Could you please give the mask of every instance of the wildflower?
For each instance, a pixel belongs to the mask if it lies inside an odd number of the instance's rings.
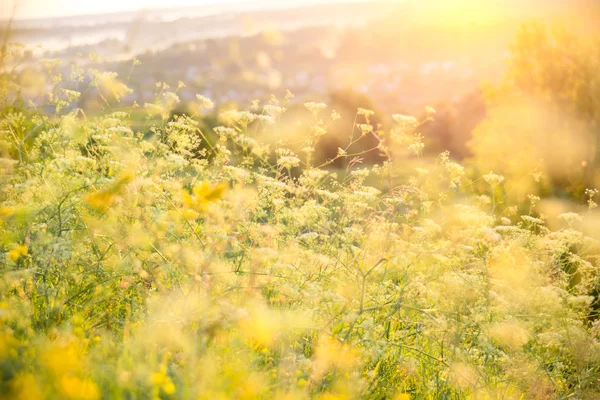
[[[176,104],[180,102],[180,98],[179,97],[176,93],[172,92],[166,92],[161,96],[163,96],[163,100],[166,106],[170,108],[171,108]]]
[[[263,306],[258,306],[249,312],[245,318],[241,318],[239,322],[240,327],[251,340],[265,347],[270,347],[275,341],[277,334],[282,329],[280,316],[268,308]]]
[[[419,141],[417,141],[412,144],[408,146],[408,148],[414,155],[419,156],[421,155],[425,146],[423,142]]]
[[[596,189],[586,189],[585,192],[586,196],[588,196],[588,207],[590,210],[596,208],[597,206],[597,204],[593,201],[593,197],[597,195],[600,192]]]
[[[74,344],[69,344],[67,345],[58,345],[47,348],[40,354],[40,360],[45,369],[54,376],[56,377],[73,374],[81,370],[82,366],[80,348]]]
[[[530,194],[527,196],[531,204],[531,206],[532,208],[536,206],[540,201],[541,200],[540,197],[539,197],[535,195]]]
[[[112,204],[114,200],[115,194],[111,192],[107,191],[97,191],[91,193],[84,197],[84,201],[93,208],[99,211],[105,211],[109,209]]]
[[[514,216],[516,215],[518,211],[518,207],[516,206],[509,206],[511,207],[507,207],[504,212],[507,216]]]
[[[176,388],[170,377],[166,373],[166,368],[163,366],[159,372],[155,373],[151,376],[151,381],[154,386],[162,390],[165,394],[170,395],[176,392]]]
[[[356,361],[356,354],[352,348],[337,341],[336,339],[326,335],[322,335],[319,339],[314,354],[313,373],[316,377],[320,377],[332,368],[337,368],[343,371],[351,369]]]
[[[221,114],[221,118],[229,124],[239,125],[244,128],[246,127],[256,120],[258,117],[256,114],[246,111],[229,110]]]
[[[247,136],[240,135],[235,137],[235,143],[239,146],[245,150],[250,150],[255,148],[259,145],[258,144],[255,140]]]
[[[490,185],[490,186],[494,187],[498,185],[504,181],[504,177],[500,175],[491,172],[483,176],[484,181]]]
[[[276,117],[280,115],[284,112],[284,108],[274,105],[265,105],[263,108],[264,111],[272,117]]]
[[[310,146],[309,146],[301,148],[301,151],[307,154],[310,154],[315,152],[315,148]]]
[[[451,181],[456,182],[460,182],[465,174],[465,172],[464,167],[459,164],[452,162],[448,162],[445,166],[450,176]]]
[[[373,131],[373,126],[372,126],[368,124],[357,124],[357,126],[361,132],[361,133],[363,136]]]
[[[486,239],[491,242],[495,243],[499,243],[502,239],[502,236],[495,230],[491,228],[487,227],[484,227],[480,229]]]
[[[62,88],[64,89],[61,89],[62,92],[65,96],[67,101],[70,102],[74,101],[75,100],[80,97],[81,93],[76,91],[66,89]]]
[[[296,157],[292,156],[286,156],[278,159],[277,164],[281,167],[286,169],[290,169],[296,167],[300,164],[301,160]]]
[[[275,118],[270,115],[258,115],[257,118],[257,120],[263,122],[263,123],[272,125],[276,123]]]
[[[476,386],[479,379],[478,374],[475,368],[465,363],[453,363],[450,368],[450,379],[453,383],[462,388],[465,389]]]
[[[528,215],[525,215],[521,216],[521,218],[522,220],[531,224],[532,225],[543,225],[544,223],[544,221],[542,219],[533,217]]]
[[[568,213],[563,213],[559,215],[558,214],[558,218],[563,220],[570,226],[571,226],[575,223],[577,223],[582,222],[583,218],[578,214],[573,212],[566,212]]]
[[[118,74],[111,72],[103,72],[93,71],[94,79],[95,77],[94,85],[99,88],[110,94],[118,101],[125,96],[133,92],[131,89],[117,79]]]
[[[392,117],[394,121],[403,127],[412,127],[417,126],[418,122],[416,118],[412,116],[408,116],[400,114],[393,114]]]
[[[286,93],[284,99],[284,103],[286,103],[290,100],[296,96],[289,90],[286,90]]]
[[[113,203],[118,194],[120,194],[125,186],[134,180],[135,174],[131,171],[123,171],[112,185],[102,190],[99,190],[92,192],[85,196],[83,200],[91,207],[99,211],[106,211]]]
[[[440,165],[445,165],[449,163],[450,161],[450,152],[448,151],[443,151],[436,159],[436,163]]]
[[[362,108],[358,108],[357,114],[363,116],[364,116],[367,118],[374,115],[375,113],[374,111],[367,109]]]
[[[14,215],[15,211],[14,208],[10,207],[0,207],[0,217],[2,217],[6,218],[11,216]]]
[[[20,373],[12,380],[11,384],[11,388],[15,396],[14,398],[20,400],[34,400],[44,398],[43,394],[37,379],[33,374],[29,373]]]
[[[187,207],[195,210],[200,213],[206,212],[209,204],[222,198],[227,187],[226,183],[221,183],[211,188],[210,182],[204,181],[203,183],[193,188],[191,194],[187,191],[183,190],[182,197],[183,204]]]
[[[198,94],[196,96],[197,101],[200,103],[200,107],[203,109],[210,109],[214,108],[214,102],[208,98],[202,95]]]
[[[100,398],[100,393],[97,386],[93,381],[86,379],[82,379],[78,377],[69,375],[66,375],[60,378],[60,389],[63,396],[68,399],[77,399],[94,400]]]
[[[327,133],[327,130],[321,126],[319,125],[315,125],[311,127],[311,132],[315,139],[316,138],[317,139],[323,136]]]
[[[298,237],[299,240],[304,240],[308,241],[316,239],[319,237],[319,234],[315,232],[307,232],[309,233],[305,233],[299,236]]]
[[[154,103],[146,103],[145,102],[144,107],[149,116],[160,115],[164,113],[165,111],[162,106]]]
[[[228,138],[232,138],[238,134],[239,133],[235,129],[221,126],[218,126],[213,129],[219,136],[222,136]]]
[[[512,351],[518,350],[529,341],[530,337],[529,331],[521,324],[517,322],[505,322],[501,323],[492,324],[488,329],[488,334],[490,338],[500,346]]]
[[[492,200],[489,196],[485,195],[481,195],[476,198],[476,199],[479,205],[483,206],[488,205],[492,203]]]
[[[307,102],[303,104],[309,112],[310,111],[315,117],[322,111],[326,108],[327,108],[327,105],[323,103]]]
[[[20,258],[25,256],[28,255],[28,248],[24,245],[18,245],[10,251],[9,250],[8,256],[13,262],[17,262]]]

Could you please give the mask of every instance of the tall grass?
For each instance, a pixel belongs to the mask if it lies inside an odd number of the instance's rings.
[[[22,72],[5,72],[1,85],[0,170],[0,398],[131,399],[307,398],[446,399],[599,398],[600,348],[593,293],[598,286],[597,239],[581,232],[594,221],[595,191],[588,191],[589,211],[561,213],[552,225],[539,210],[541,198],[531,195],[529,204],[509,203],[503,176],[492,173],[478,176],[443,153],[435,161],[421,158],[424,144],[418,128],[426,121],[396,114],[394,129],[385,133],[370,124],[371,111],[359,109],[346,148],[339,148],[336,158],[347,160],[345,169],[330,170],[333,159],[315,166],[313,152],[339,115],[322,103],[305,104],[311,127],[299,143],[289,143],[277,124],[293,95],[247,111],[235,110],[221,114],[222,127],[202,133],[194,116],[169,117],[179,101],[176,90],[159,84],[155,101],[136,108],[118,103],[130,90],[114,74],[77,70],[69,78],[56,75],[55,64],[47,63],[45,69],[33,69],[30,74],[44,84],[26,85]],[[377,137],[376,151],[386,160],[382,165],[362,165],[361,154],[347,149],[367,137]],[[90,90],[105,104],[103,113],[88,116],[75,105],[81,92]],[[214,107],[210,100],[199,96],[198,109]],[[267,144],[260,139],[276,133],[281,139]],[[148,118],[142,128],[136,119],[141,113]],[[434,109],[427,109],[426,119],[436,118]],[[521,179],[540,179],[535,172]]]

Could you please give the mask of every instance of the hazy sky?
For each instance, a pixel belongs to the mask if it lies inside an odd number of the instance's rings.
[[[222,0],[0,0],[0,19],[7,19],[10,15],[14,4],[17,3],[17,19],[89,14],[104,13],[135,10],[147,8],[154,8],[212,4],[224,5],[229,4],[253,4],[262,5],[275,4],[280,5],[285,4],[294,5],[340,1],[340,0]]]

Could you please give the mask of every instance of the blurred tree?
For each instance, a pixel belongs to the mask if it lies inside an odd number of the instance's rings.
[[[379,142],[373,133],[366,134],[358,140],[361,134],[358,128],[353,124],[367,124],[366,117],[358,114],[359,108],[372,111],[369,116],[369,123],[373,128],[373,132],[376,132],[383,122],[381,116],[370,97],[363,93],[358,92],[350,88],[330,91],[326,109],[317,117],[327,123],[327,133],[321,137],[315,146],[315,151],[313,161],[314,165],[321,165],[337,157],[338,148],[345,149],[352,140],[357,140],[354,144],[347,149],[349,154],[361,154],[362,162],[369,165],[381,163],[384,159],[376,148]],[[315,119],[302,103],[292,103],[287,107],[287,111],[281,116],[275,136],[280,139],[283,134],[291,142],[296,144],[297,148],[291,146],[294,151],[300,152],[302,147],[306,146],[306,134],[310,131]],[[345,168],[350,160],[346,158],[339,158],[333,163],[327,165],[332,168],[341,169]],[[334,110],[341,118],[334,120],[330,116]]]
[[[471,154],[467,144],[471,139],[472,133],[476,126],[482,122],[486,115],[486,107],[482,91],[478,89],[461,98],[456,102],[444,102],[436,104],[434,108],[437,112],[434,119],[426,124],[423,129],[424,138],[430,138],[431,142],[427,143],[426,151],[432,155],[436,155],[443,151],[450,151],[452,158],[460,160],[470,156]]]
[[[329,104],[332,109],[337,111],[340,115],[341,119],[331,126],[329,133],[326,135],[316,149],[316,158],[322,162],[325,160],[334,158],[337,154],[339,148],[344,148],[349,144],[352,133],[354,132],[354,138],[360,136],[359,130],[352,124],[364,124],[367,122],[364,115],[357,115],[358,108],[373,111],[373,115],[369,117],[369,122],[373,127],[375,131],[381,126],[382,122],[380,115],[371,99],[365,94],[347,88],[332,91],[329,96],[330,98]],[[377,163],[381,163],[384,159],[378,150],[374,150],[380,141],[373,135],[367,135],[348,149],[349,154],[367,152],[360,156],[366,164],[371,165]],[[335,166],[341,168],[350,160],[347,159],[339,159]]]
[[[556,25],[550,27],[540,23],[530,23],[523,26],[518,34],[515,44],[511,47],[508,80],[516,88],[579,119],[586,121],[593,127],[597,127],[600,117],[600,38],[579,36],[563,27]]]
[[[560,26],[550,26],[540,23],[530,23],[522,26],[511,49],[508,72],[503,83],[486,91],[485,97],[488,110],[487,118],[475,130],[469,146],[473,154],[474,164],[482,170],[495,170],[505,175],[519,177],[510,189],[510,193],[520,197],[533,192],[539,186],[537,181],[530,179],[544,176],[547,187],[556,193],[566,190],[570,194],[580,194],[585,188],[594,185],[594,175],[599,163],[597,147],[600,117],[600,37],[578,35]]]

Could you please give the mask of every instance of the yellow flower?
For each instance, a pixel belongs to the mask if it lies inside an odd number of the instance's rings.
[[[246,318],[240,320],[240,327],[246,336],[255,341],[260,345],[268,347],[273,344],[277,335],[281,328],[281,321],[278,315],[266,307],[259,307],[251,311],[250,315]]]
[[[184,219],[189,221],[197,219],[200,215],[199,213],[191,209],[185,209],[182,214],[184,218]]]
[[[0,217],[4,217],[4,218],[12,216],[15,213],[14,208],[10,207],[0,207]]]
[[[82,370],[80,350],[76,345],[71,344],[69,345],[58,345],[47,348],[42,351],[39,358],[46,371],[57,377],[65,375],[70,375],[78,372]]]
[[[114,200],[114,194],[106,191],[98,191],[90,193],[84,197],[84,201],[93,208],[99,211],[106,211],[112,204]]]
[[[42,398],[42,393],[38,383],[34,375],[27,373],[23,373],[16,376],[11,382],[12,391],[14,396],[13,398],[16,400],[36,400]]]
[[[28,248],[24,245],[18,245],[8,253],[9,258],[13,261],[16,262],[22,257],[27,255],[28,253]]]
[[[334,338],[323,334],[319,339],[314,353],[313,374],[317,377],[321,377],[329,370],[333,368],[339,369],[343,371],[347,371],[353,368],[357,360],[357,355],[353,348],[341,343]]]
[[[115,188],[119,189],[128,184],[132,182],[135,178],[135,173],[130,170],[126,170],[121,172],[114,185],[116,187]]]
[[[92,192],[85,196],[83,200],[93,208],[99,211],[106,211],[114,202],[116,195],[122,192],[124,187],[135,179],[135,174],[131,171],[123,171],[110,187],[105,189]]]
[[[96,385],[93,381],[86,379],[82,379],[75,376],[71,376],[67,375],[62,377],[60,380],[60,389],[62,394],[68,399],[91,400],[100,399],[100,394]]]
[[[184,190],[182,194],[182,200],[184,205],[201,213],[206,211],[209,204],[222,198],[227,187],[227,183],[221,183],[212,188],[208,181],[204,181],[201,185],[195,186],[192,190],[192,194]]]
[[[165,393],[169,395],[173,394],[176,390],[176,388],[170,377],[166,374],[163,367],[161,371],[156,373],[152,375],[151,380],[154,385],[159,388]]]

